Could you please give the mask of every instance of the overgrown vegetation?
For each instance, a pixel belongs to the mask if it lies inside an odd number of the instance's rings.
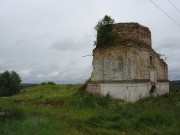
[[[20,90],[20,86],[21,80],[19,75],[14,71],[6,71],[2,73],[0,73],[0,96],[10,96],[15,94],[19,92]]]
[[[7,116],[2,119],[0,117],[0,135],[13,135],[20,134],[33,135],[31,134],[40,135],[58,135],[71,134],[84,135],[84,134],[91,135],[93,134],[118,135],[176,135],[180,134],[180,92],[172,92],[156,98],[148,98],[142,99],[135,103],[129,103],[121,100],[113,99],[108,95],[104,97],[91,95],[84,92],[79,92],[80,88],[82,90],[82,85],[52,85],[46,84],[24,89],[21,93],[12,97],[4,98],[0,98],[0,114],[6,111]]]
[[[109,16],[105,15],[103,19],[98,22],[95,28],[95,29],[97,32],[97,37],[95,42],[93,43],[97,46],[95,47],[104,47],[109,45],[113,43],[113,42],[117,36],[116,32],[113,29],[113,24],[115,23],[114,19],[113,19]]]
[[[95,40],[94,43],[95,44],[97,48],[103,48],[112,45],[118,45],[116,44],[121,43],[121,45],[127,45],[127,41],[129,44],[130,42],[135,43],[136,46],[141,47],[148,48],[152,48],[146,42],[141,39],[140,39],[135,36],[123,34],[118,35],[118,34],[117,30],[113,29],[115,28],[114,26],[115,22],[114,19],[111,18],[111,16],[105,15],[104,18],[99,21],[95,27],[95,29],[97,32],[96,42]]]

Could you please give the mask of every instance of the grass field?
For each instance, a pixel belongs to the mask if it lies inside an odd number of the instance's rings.
[[[0,135],[97,135],[146,135],[180,135],[180,93],[178,90],[164,95],[157,98],[148,98],[142,99],[135,103],[128,103],[124,101],[112,99],[110,96],[102,97],[93,96],[79,91],[81,85],[40,85],[33,87],[24,89],[17,95],[10,97],[0,97]],[[2,115],[3,111],[7,114]]]

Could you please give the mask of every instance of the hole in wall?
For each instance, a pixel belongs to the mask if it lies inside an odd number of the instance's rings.
[[[150,92],[150,96],[153,97],[157,97],[158,95],[158,90],[156,86],[154,84],[151,88]]]

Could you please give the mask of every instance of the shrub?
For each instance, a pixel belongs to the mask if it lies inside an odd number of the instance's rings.
[[[0,73],[0,96],[10,96],[16,94],[20,91],[20,86],[21,80],[19,75],[14,71],[6,71],[2,73]]]
[[[41,85],[46,85],[47,83],[46,82],[42,82]]]
[[[113,43],[113,42],[117,36],[117,34],[114,30],[113,32],[113,25],[115,21],[109,16],[105,15],[103,19],[99,21],[95,27],[95,29],[97,32],[97,37],[95,42],[93,43],[98,47],[104,47],[112,43]]]
[[[47,82],[47,84],[52,85],[56,85],[56,83],[54,82]]]
[[[42,82],[41,85],[47,85],[45,84],[52,85],[56,85],[56,83],[54,82]]]

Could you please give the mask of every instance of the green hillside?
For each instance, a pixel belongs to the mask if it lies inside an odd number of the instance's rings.
[[[0,97],[0,135],[94,135],[98,134],[107,135],[180,135],[180,93],[178,90],[156,98],[148,98],[142,99],[135,103],[128,103],[121,100],[116,100],[107,95],[106,97],[97,97],[79,91],[81,85],[40,85],[33,87],[24,89],[21,93],[15,96],[4,98],[6,97]]]

